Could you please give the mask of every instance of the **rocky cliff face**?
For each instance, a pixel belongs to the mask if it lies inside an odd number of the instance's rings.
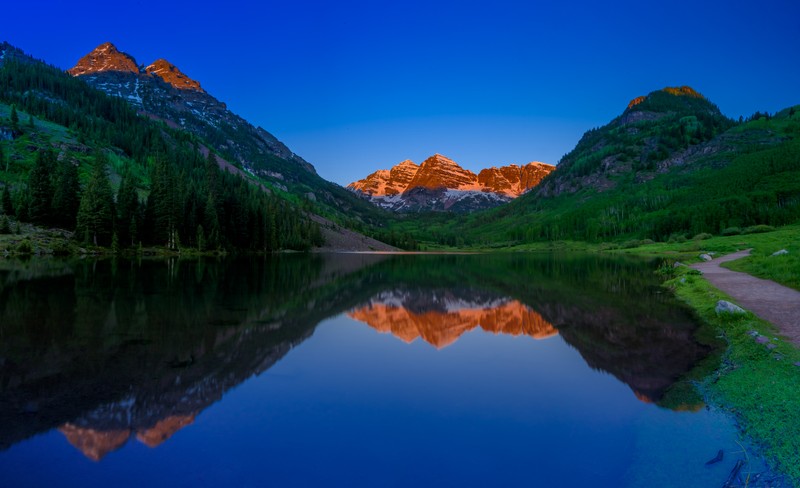
[[[159,59],[144,69],[146,73],[157,76],[177,89],[196,90],[194,91],[204,92],[200,85],[200,83],[190,78],[180,71],[176,66],[164,59]]]
[[[415,212],[428,210],[439,211],[445,210],[466,212],[494,207],[519,196],[536,185],[556,167],[542,163],[533,162],[523,166],[513,165],[483,169],[477,174],[463,168],[454,161],[436,153],[418,166],[408,159],[389,170],[379,170],[365,178],[348,185],[348,189],[366,196],[376,205],[399,212]]]
[[[128,54],[120,51],[111,43],[106,42],[97,47],[92,51],[80,59],[75,66],[66,72],[74,76],[86,75],[99,72],[110,71],[128,73],[140,73],[140,70],[134,58]]]

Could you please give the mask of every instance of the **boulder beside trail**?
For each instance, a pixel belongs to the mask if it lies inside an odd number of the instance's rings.
[[[770,256],[778,256],[790,254],[789,253],[786,249],[782,249],[778,251],[777,251]]]
[[[725,313],[737,315],[738,314],[745,314],[746,312],[744,309],[730,302],[723,300],[719,300],[716,305],[715,312],[719,315]]]
[[[713,259],[711,255],[705,253],[699,255],[699,258],[704,261],[710,261]]]

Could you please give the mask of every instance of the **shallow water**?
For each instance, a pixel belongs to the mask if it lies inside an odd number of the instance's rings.
[[[713,366],[719,354],[694,339],[696,327],[689,314],[660,288],[649,263],[582,256],[480,255],[443,256],[329,255],[241,260],[52,261],[4,262],[0,263],[0,472],[5,486],[721,486],[745,446],[730,418],[704,405],[681,378],[693,368]],[[725,460],[710,467],[704,464],[722,448]],[[750,470],[763,468],[750,452]]]

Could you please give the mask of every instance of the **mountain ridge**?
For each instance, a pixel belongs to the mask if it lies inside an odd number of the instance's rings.
[[[514,164],[498,167],[484,168],[477,174],[462,167],[454,161],[438,153],[425,160],[419,165],[410,160],[405,160],[388,170],[382,169],[372,173],[363,179],[350,183],[347,188],[370,199],[376,205],[400,212],[435,210],[473,211],[497,206],[521,195],[535,186],[556,167],[540,162],[532,162],[521,166]]]
[[[381,226],[384,219],[381,211],[338,185],[320,177],[313,165],[294,152],[267,130],[251,123],[233,112],[222,102],[201,88],[200,83],[190,78],[174,65],[162,58],[146,67],[137,67],[137,71],[115,68],[123,62],[115,60],[120,56],[133,59],[130,55],[120,52],[112,43],[104,43],[79,60],[75,67],[68,71],[93,87],[115,97],[122,98],[141,114],[198,136],[206,146],[214,150],[226,161],[259,180],[270,189],[296,203],[302,203],[328,219],[332,218],[346,227]],[[111,56],[113,62],[104,62],[104,56]]]

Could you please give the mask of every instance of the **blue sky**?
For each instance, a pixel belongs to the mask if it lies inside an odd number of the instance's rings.
[[[341,185],[409,158],[419,163],[434,152],[445,154],[473,171],[488,166],[541,160],[552,164],[574,147],[582,133],[616,117],[633,97],[667,86],[688,84],[704,94],[732,118],[760,110],[773,112],[800,102],[800,27],[800,5],[797,1],[623,2],[416,2],[309,2],[229,2],[14,2],[4,6],[1,38],[65,70],[98,44],[110,41],[145,65],[160,57],[170,60],[238,114],[268,130],[317,167],[320,175]]]

